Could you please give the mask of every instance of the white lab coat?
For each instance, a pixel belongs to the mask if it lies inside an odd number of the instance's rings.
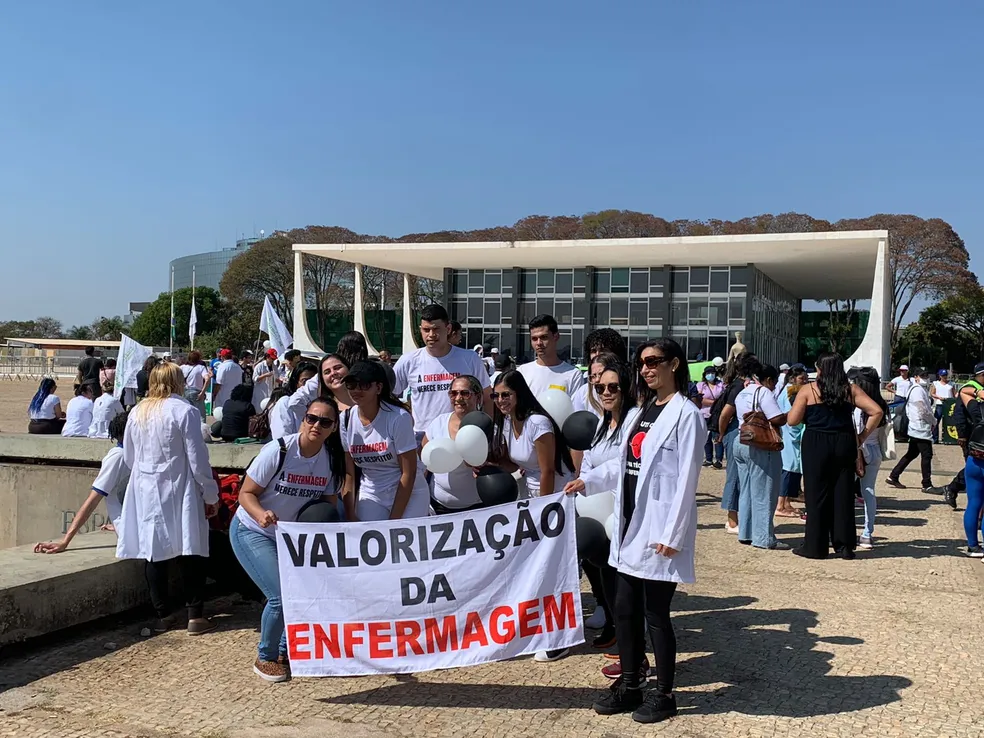
[[[218,503],[218,489],[212,475],[207,448],[202,437],[200,412],[182,397],[173,395],[162,403],[157,413],[141,421],[134,415],[129,416],[124,441],[124,461],[131,471],[117,528],[118,539],[117,558],[162,561],[185,555],[208,556],[208,526],[203,505]]]
[[[642,445],[641,463],[636,491],[636,506],[623,541],[618,533],[622,530],[622,494],[627,447],[640,410],[633,410],[627,418],[619,455],[594,471],[585,481],[587,494],[593,494],[606,489],[615,489],[616,534],[612,541],[609,563],[620,572],[643,579],[691,583],[695,581],[694,562],[697,521],[696,492],[706,438],[706,428],[699,408],[681,394],[675,394],[647,434]],[[667,545],[679,551],[672,558],[655,553],[654,544]]]

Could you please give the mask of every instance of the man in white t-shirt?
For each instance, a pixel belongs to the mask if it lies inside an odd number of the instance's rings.
[[[529,324],[531,345],[536,356],[535,360],[519,366],[518,370],[523,376],[536,398],[550,389],[560,389],[573,397],[575,393],[585,382],[582,372],[576,367],[558,358],[557,347],[560,335],[557,323],[553,316],[543,314],[535,317]]]
[[[910,377],[909,372],[909,367],[903,364],[899,368],[899,375],[886,384],[886,388],[893,391],[896,399],[906,399],[915,383]]]
[[[938,372],[938,378],[930,385],[930,396],[933,401],[935,421],[933,431],[934,443],[940,443],[940,432],[941,422],[943,415],[943,401],[955,397],[954,386],[950,383],[947,370],[943,369]]]
[[[278,356],[276,349],[271,348],[266,351],[263,359],[256,363],[253,372],[253,386],[252,403],[257,413],[262,411],[261,403],[270,397],[277,381],[277,371],[276,360]]]
[[[424,347],[402,355],[394,367],[395,381],[394,394],[399,395],[409,389],[415,433],[419,442],[431,421],[439,415],[452,411],[451,403],[448,392],[454,379],[461,375],[471,375],[477,379],[484,389],[483,398],[485,412],[492,414],[491,390],[485,365],[480,356],[474,352],[449,344],[449,316],[441,305],[428,305],[421,313],[420,329]]]
[[[231,398],[232,390],[243,382],[243,371],[240,365],[233,361],[231,349],[224,348],[220,352],[220,363],[216,366],[212,398],[212,408],[221,407]]]

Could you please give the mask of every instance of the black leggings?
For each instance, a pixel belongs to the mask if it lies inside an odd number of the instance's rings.
[[[932,487],[932,470],[933,444],[931,440],[910,438],[906,453],[901,457],[889,476],[893,480],[897,481],[900,475],[917,456],[921,457],[921,480],[923,488]]]
[[[617,589],[614,604],[616,636],[625,688],[636,689],[640,688],[640,669],[646,654],[645,638],[647,625],[655,653],[657,677],[657,689],[664,694],[671,694],[674,685],[676,653],[676,640],[670,616],[670,605],[677,586],[676,582],[642,579],[616,571]]]
[[[806,557],[820,559],[827,558],[831,543],[836,551],[853,551],[857,548],[855,509],[857,442],[853,432],[840,432],[832,433],[813,431],[808,427],[802,437],[802,469],[807,518],[805,528],[803,552]]]
[[[179,556],[175,558],[163,561],[145,561],[145,575],[150,592],[151,601],[158,618],[164,618],[172,613],[169,582],[173,567],[176,566],[180,575],[189,620],[203,617],[203,605],[207,562],[203,556]]]

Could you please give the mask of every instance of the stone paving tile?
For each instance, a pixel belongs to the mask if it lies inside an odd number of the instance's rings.
[[[417,675],[293,681],[269,686],[251,674],[260,608],[232,597],[212,603],[224,626],[219,632],[196,640],[177,632],[141,641],[133,625],[84,633],[58,645],[40,648],[0,665],[0,735],[135,738],[182,736],[205,738],[340,736],[355,738],[383,736],[653,736],[746,736],[753,738],[811,735],[854,738],[860,735],[980,738],[984,733],[980,696],[984,691],[984,638],[978,617],[984,585],[984,564],[960,556],[961,516],[920,491],[882,488],[874,552],[859,552],[858,561],[810,562],[783,552],[749,550],[723,532],[717,492],[724,475],[710,470],[702,474],[697,584],[684,588],[674,602],[680,656],[677,693],[682,715],[657,728],[635,724],[626,716],[601,718],[587,708],[607,683],[598,670],[609,662],[585,644],[566,660],[540,665],[527,659]],[[781,521],[779,536],[794,543],[802,534],[802,523]],[[957,450],[943,448],[937,463],[945,472],[958,467]],[[110,640],[119,646],[111,653],[103,648]]]

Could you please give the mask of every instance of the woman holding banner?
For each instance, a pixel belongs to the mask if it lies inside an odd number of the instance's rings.
[[[285,395],[278,400],[272,409],[268,409],[268,415],[272,440],[296,433],[300,427],[307,404],[300,406],[290,406],[290,399],[300,388],[317,375],[317,368],[313,363],[306,361],[301,361],[292,371],[285,386]]]
[[[478,379],[469,375],[461,375],[453,381],[448,392],[453,411],[439,415],[428,426],[422,440],[422,449],[432,440],[456,438],[463,418],[470,413],[480,409],[484,390]],[[438,515],[475,509],[483,505],[478,493],[474,471],[468,464],[462,463],[458,468],[448,473],[434,473],[433,478],[433,489],[431,495],[431,508]]]
[[[338,429],[339,410],[332,398],[315,398],[306,409],[300,431],[266,444],[249,466],[239,496],[239,507],[230,527],[230,541],[236,557],[267,599],[261,620],[258,654],[253,671],[265,681],[280,682],[288,678],[287,654],[277,554],[276,529],[278,520],[294,521],[303,506],[312,499],[324,499],[335,505],[343,479],[345,460]]]
[[[615,488],[615,517],[610,562],[617,571],[617,587],[614,605],[617,642],[622,670],[609,692],[594,704],[595,712],[607,716],[631,711],[634,721],[648,723],[662,721],[678,713],[672,690],[675,674],[676,642],[670,617],[670,606],[677,584],[694,582],[694,553],[697,519],[696,490],[707,432],[699,408],[687,399],[689,375],[686,357],[680,346],[670,338],[645,342],[635,350],[636,375],[634,379],[639,409],[627,423],[618,458],[604,464],[604,482]],[[645,657],[647,624],[656,655],[657,686],[643,697],[642,668]]]
[[[355,406],[342,413],[342,440],[346,455],[346,478],[343,496],[347,520],[362,521],[426,517],[429,513],[430,494],[418,457],[412,417],[403,404],[393,396],[391,386],[381,363],[374,361],[357,361],[343,381]],[[357,501],[355,491],[355,475],[357,467],[362,474]]]

